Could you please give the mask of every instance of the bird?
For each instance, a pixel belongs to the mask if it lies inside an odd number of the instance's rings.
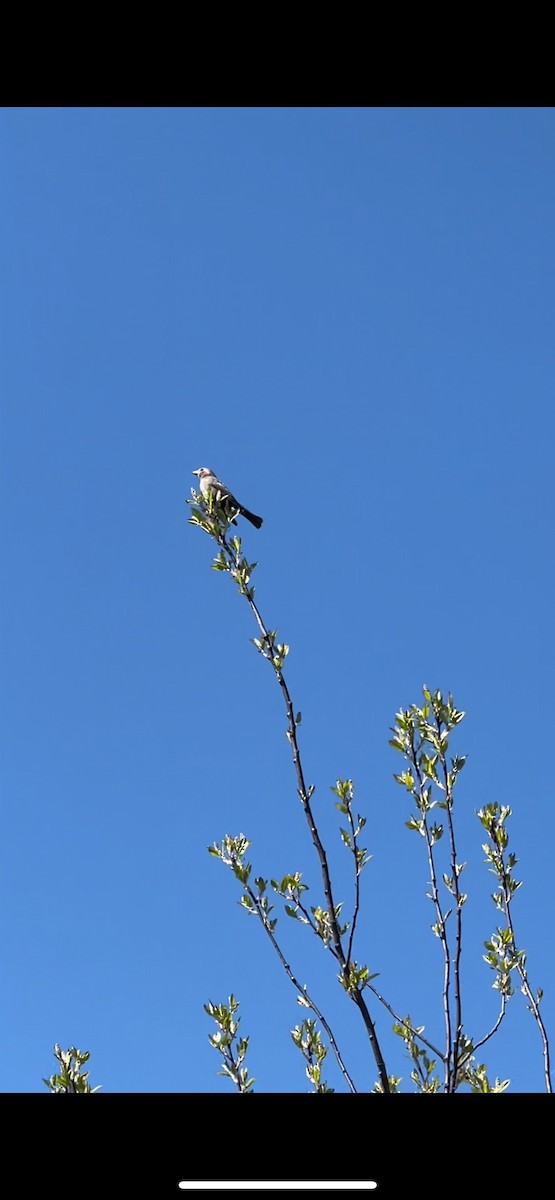
[[[216,476],[212,469],[207,467],[202,467],[191,472],[199,478],[200,491],[205,500],[211,495],[218,504],[231,506],[235,509],[259,530],[263,522],[261,517],[253,513],[240,504],[229,490]]]

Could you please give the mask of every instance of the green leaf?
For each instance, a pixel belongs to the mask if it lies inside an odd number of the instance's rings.
[[[397,783],[404,785],[409,792],[412,793],[415,787],[414,779],[410,771],[407,771],[400,774],[394,774],[393,777]]]

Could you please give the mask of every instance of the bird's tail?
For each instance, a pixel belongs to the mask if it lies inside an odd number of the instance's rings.
[[[243,508],[239,511],[241,511],[242,515],[252,523],[255,527],[259,529],[263,523],[263,519],[255,514]]]

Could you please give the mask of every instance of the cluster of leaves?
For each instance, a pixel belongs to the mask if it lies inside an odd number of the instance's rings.
[[[54,1056],[57,1060],[59,1065],[59,1071],[43,1081],[50,1092],[70,1094],[81,1093],[92,1093],[99,1090],[99,1086],[92,1089],[88,1081],[89,1071],[82,1072],[82,1067],[90,1059],[90,1051],[82,1052],[73,1047],[63,1052],[57,1043],[53,1049]]]
[[[235,1017],[238,1004],[233,995],[229,995],[227,1004],[214,1004],[209,1001],[204,1007],[206,1012],[214,1021],[218,1031],[209,1037],[210,1044],[216,1049],[223,1059],[222,1067],[218,1074],[230,1078],[240,1093],[250,1093],[254,1082],[254,1078],[249,1078],[247,1070],[243,1065],[246,1055],[249,1041],[248,1037],[238,1037],[238,1030],[240,1019]]]

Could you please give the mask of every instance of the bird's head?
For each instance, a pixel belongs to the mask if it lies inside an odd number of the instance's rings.
[[[192,473],[200,479],[204,477],[209,475],[213,475],[213,471],[209,468],[205,467],[200,468],[192,471]]]

